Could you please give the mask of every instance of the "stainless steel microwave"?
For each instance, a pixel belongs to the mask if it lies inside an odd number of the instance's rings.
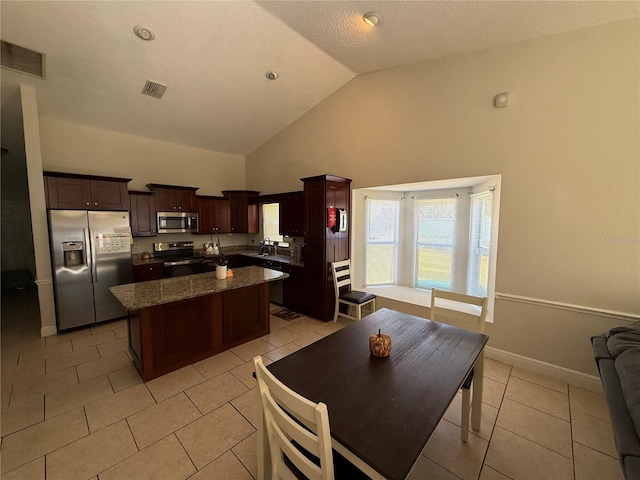
[[[157,229],[158,233],[198,233],[198,213],[174,212],[157,212]]]

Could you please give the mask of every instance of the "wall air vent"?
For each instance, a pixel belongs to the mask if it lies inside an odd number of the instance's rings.
[[[1,41],[0,62],[1,66],[5,68],[44,79],[45,68],[44,59],[45,55],[5,41]]]
[[[150,80],[147,80],[145,84],[141,93],[152,97],[160,99],[166,91],[167,86]]]

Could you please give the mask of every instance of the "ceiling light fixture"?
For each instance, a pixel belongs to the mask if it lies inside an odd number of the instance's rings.
[[[268,78],[270,80],[275,80],[279,77],[278,76],[277,72],[273,71],[270,71],[266,72],[266,78]]]
[[[374,27],[382,20],[382,16],[378,13],[374,12],[369,12],[363,15],[363,20],[368,24]]]
[[[134,34],[143,40],[148,41],[155,39],[155,35],[153,31],[149,28],[144,26],[138,25],[133,26],[133,30]]]

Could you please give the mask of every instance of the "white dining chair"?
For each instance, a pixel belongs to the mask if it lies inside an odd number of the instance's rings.
[[[435,321],[437,315],[464,321],[462,328],[483,334],[487,310],[487,298],[433,289],[431,295],[430,320]],[[470,412],[471,408],[481,411],[482,393],[482,381],[474,383],[473,399],[471,399],[471,388],[472,376],[476,375],[482,380],[484,365],[484,355],[482,351],[475,365],[472,373],[464,382],[462,388],[461,437],[463,442],[468,442]],[[478,421],[471,426],[475,430],[480,430],[480,420],[478,415]]]
[[[362,307],[369,305],[369,313],[373,313],[376,309],[375,305],[376,295],[370,293],[353,290],[351,290],[351,277],[350,260],[347,259],[342,261],[332,262],[331,266],[335,297],[334,322],[337,322],[338,317],[341,316],[354,320],[360,320],[362,317]],[[340,312],[340,304],[345,304],[347,307],[347,313]],[[350,315],[351,308],[355,309],[355,315]]]
[[[255,356],[254,363],[263,418],[268,444],[261,447],[269,449],[271,463],[270,478],[275,479],[293,480],[297,478],[306,478],[310,480],[333,480],[337,478],[361,479],[369,478],[355,466],[332,449],[328,410],[324,402],[314,403],[295,392],[278,380],[265,366],[261,357]],[[259,456],[263,453],[258,451]]]

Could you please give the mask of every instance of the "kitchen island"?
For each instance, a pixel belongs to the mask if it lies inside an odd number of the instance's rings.
[[[135,365],[143,379],[147,381],[269,333],[269,282],[288,278],[286,273],[254,266],[233,269],[235,276],[217,280],[214,272],[121,285],[110,288],[111,292],[129,312],[129,349]]]

